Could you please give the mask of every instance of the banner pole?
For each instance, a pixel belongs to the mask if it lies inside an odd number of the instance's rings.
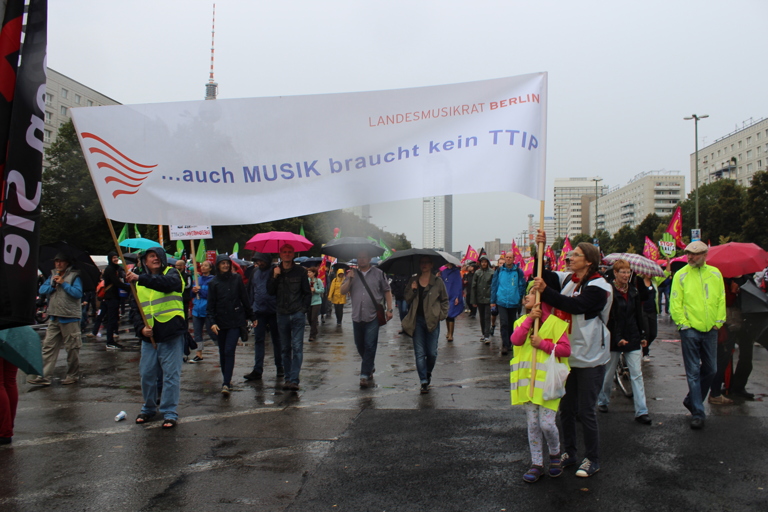
[[[529,387],[529,397],[533,398],[533,393],[536,377],[537,349],[532,346],[532,360],[531,375]],[[537,243],[537,273],[536,277],[542,277],[543,273],[543,263],[544,243]],[[544,229],[545,201],[540,201],[540,216],[539,229],[543,231]],[[533,332],[532,336],[538,335],[541,319],[535,319],[534,324]],[[540,303],[540,293],[537,289],[535,302]]]
[[[123,267],[126,272],[128,272],[126,260],[123,255],[122,249],[119,244],[112,222],[106,215],[106,211],[104,211],[106,220],[119,257],[123,263]],[[136,283],[131,283],[131,288],[133,297],[136,303],[143,322],[148,325],[145,313],[141,307],[136,287]],[[153,337],[149,337],[154,349],[156,349],[156,343]]]
[[[190,239],[191,249],[191,257],[193,264],[193,268],[195,280],[195,285],[199,287],[199,276],[197,267],[196,256],[195,250],[194,239]]]

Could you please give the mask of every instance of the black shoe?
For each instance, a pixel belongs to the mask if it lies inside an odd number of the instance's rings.
[[[702,429],[704,425],[704,420],[700,418],[694,418],[691,420],[690,427],[692,429],[696,429],[694,430]]]
[[[579,463],[576,459],[575,457],[571,457],[567,452],[563,452],[561,456],[561,467],[564,469],[568,467],[576,465]]]
[[[733,397],[741,398],[747,400],[754,400],[755,396],[753,393],[748,392],[745,390],[738,390],[736,391],[730,391],[729,395]]]
[[[598,405],[598,411],[602,413],[608,413],[608,406],[606,405]]]
[[[429,387],[427,383],[422,383],[420,388],[420,392],[421,394],[425,394],[429,393]]]
[[[262,376],[262,373],[258,373],[254,371],[251,372],[251,373],[244,375],[244,379],[249,381],[254,380],[261,380]]]
[[[285,374],[284,369],[281,367],[277,369],[276,377],[283,377]]]
[[[652,425],[652,421],[647,413],[639,416],[635,417],[635,421],[642,424],[647,425]]]

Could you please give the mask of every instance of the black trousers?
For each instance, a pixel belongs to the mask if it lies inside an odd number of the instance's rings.
[[[570,457],[576,458],[577,450],[577,415],[581,422],[585,447],[584,456],[593,462],[599,462],[599,432],[596,414],[597,397],[603,384],[605,373],[605,365],[587,368],[572,368],[566,382],[566,395],[561,399],[559,407],[563,434],[563,451],[567,452]]]

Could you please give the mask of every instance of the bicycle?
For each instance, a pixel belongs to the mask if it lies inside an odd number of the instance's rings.
[[[624,353],[620,353],[619,359],[614,376],[614,380],[623,393],[625,397],[629,398],[633,397],[629,370],[625,358]]]

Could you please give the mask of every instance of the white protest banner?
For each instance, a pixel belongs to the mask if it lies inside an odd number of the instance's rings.
[[[544,200],[546,148],[547,73],[457,84],[396,90],[320,95],[74,108],[71,113],[96,189],[108,218],[119,221],[151,224],[220,225],[256,223],[360,205],[427,196],[496,191],[517,192],[538,200]]]
[[[205,239],[209,239],[213,238],[211,226],[172,225],[171,225],[169,226],[170,238],[172,240],[182,240]]]

